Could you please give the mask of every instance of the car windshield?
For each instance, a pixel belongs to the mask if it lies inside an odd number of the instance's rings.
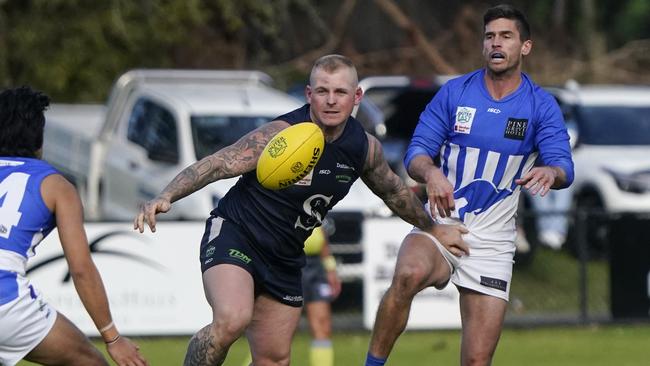
[[[385,138],[393,138],[405,140],[409,140],[412,136],[414,130],[419,120],[419,116],[436,93],[437,89],[433,86],[425,87],[412,87],[379,87],[368,90],[365,96],[369,102],[367,108],[363,109],[360,108],[357,118],[363,121],[366,119],[373,120],[385,123]],[[375,108],[368,108],[371,106]]]
[[[631,107],[625,106],[589,106],[579,108],[576,112],[578,118],[579,132],[579,138],[582,143],[597,145],[650,145],[650,106]]]
[[[242,136],[267,122],[271,121],[273,117],[263,116],[191,116],[191,122],[192,134],[195,148],[196,158],[200,159],[218,150],[235,142]]]

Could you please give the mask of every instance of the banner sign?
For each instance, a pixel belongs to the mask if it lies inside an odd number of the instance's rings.
[[[390,285],[394,270],[398,253],[402,240],[413,227],[399,218],[393,218],[385,219],[377,218],[375,219],[367,219],[364,224],[363,238],[364,258],[364,326],[368,329],[372,329],[375,320],[376,312],[382,297]],[[454,284],[449,284],[444,290],[438,290],[432,287],[423,290],[415,297],[411,309],[407,329],[445,329],[460,328],[459,294]],[[431,243],[433,249],[435,244]]]
[[[85,225],[92,257],[101,275],[107,292],[114,321],[122,333],[129,335],[171,335],[192,334],[212,321],[211,310],[204,296],[198,255],[200,242],[204,229],[204,222],[158,222],[156,234],[147,231],[143,234],[133,230],[131,223],[122,222],[118,223],[90,223]],[[96,328],[82,304],[75,290],[63,253],[57,232],[53,231],[36,249],[37,255],[29,261],[28,275],[33,285],[43,293],[48,302],[67,317],[88,335],[98,335]]]

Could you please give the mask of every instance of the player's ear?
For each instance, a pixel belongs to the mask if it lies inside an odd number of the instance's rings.
[[[526,56],[531,53],[532,47],[532,40],[527,40],[523,42],[523,43],[521,52],[522,56]]]
[[[312,90],[310,85],[306,85],[305,90],[305,96],[308,103],[311,104],[311,102]]]
[[[360,103],[363,96],[363,91],[361,87],[359,86],[356,87],[354,98],[354,104],[357,105]]]

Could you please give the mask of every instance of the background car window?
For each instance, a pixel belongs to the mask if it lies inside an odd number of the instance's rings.
[[[597,145],[650,145],[650,107],[599,106],[580,107],[576,111],[576,119],[580,133],[579,138],[582,143]]]
[[[150,156],[159,157],[153,160],[161,160],[172,162],[178,160],[178,138],[176,122],[171,112],[150,100],[146,99],[140,99],[135,104],[128,124],[127,138],[131,141],[141,146],[147,151]]]
[[[247,133],[272,120],[273,117],[265,116],[192,116],[191,120],[192,136],[194,141],[195,151],[197,159],[201,159],[206,156],[213,153],[218,150],[235,142],[241,137]]]

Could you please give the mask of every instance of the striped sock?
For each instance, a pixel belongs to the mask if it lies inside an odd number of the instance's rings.
[[[314,340],[311,345],[310,352],[310,366],[334,366],[334,353],[331,340]]]
[[[367,353],[367,356],[365,366],[381,366],[385,365],[387,359],[385,358],[377,358],[373,356],[369,353]]]

